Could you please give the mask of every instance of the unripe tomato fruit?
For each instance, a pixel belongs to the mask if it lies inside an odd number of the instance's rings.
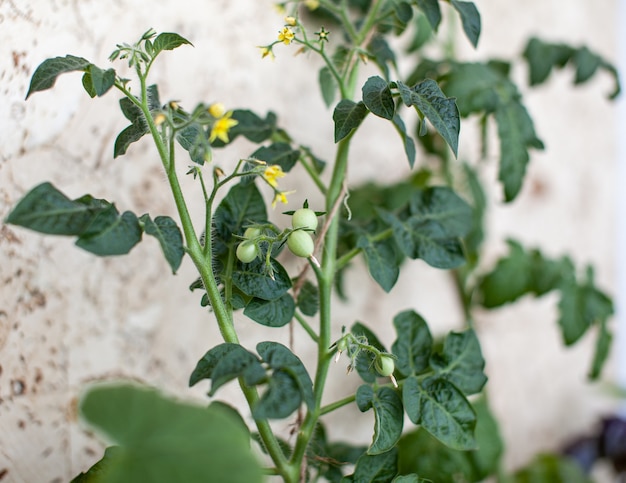
[[[263,231],[259,228],[254,227],[250,227],[245,230],[243,237],[246,239],[252,239],[257,237],[261,235]]]
[[[310,234],[302,230],[292,231],[287,240],[287,245],[290,251],[295,255],[299,257],[308,258],[313,254],[314,248],[314,242]]]
[[[298,228],[302,228],[306,230],[314,231],[318,225],[318,220],[317,216],[314,211],[308,208],[300,208],[293,213],[292,220],[292,227],[297,229]]]
[[[377,357],[375,361],[375,368],[382,376],[387,377],[392,375],[395,369],[395,364],[393,358],[385,355],[380,355],[382,356]]]
[[[237,247],[236,251],[236,255],[239,260],[244,263],[250,263],[256,258],[258,254],[258,250],[255,244],[247,241],[242,241]]]
[[[348,342],[346,338],[347,337],[343,337],[337,341],[336,345],[337,349],[339,352],[343,352],[347,350],[348,346]]]

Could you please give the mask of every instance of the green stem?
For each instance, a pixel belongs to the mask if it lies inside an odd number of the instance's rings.
[[[355,401],[356,399],[356,393],[352,395],[322,407],[320,411],[321,415],[324,415],[342,407]]]
[[[318,343],[319,342],[319,338],[317,334],[300,313],[296,312],[295,312],[294,316],[303,329],[307,332],[314,342]]]

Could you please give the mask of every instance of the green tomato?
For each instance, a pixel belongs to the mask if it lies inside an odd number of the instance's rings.
[[[295,211],[292,217],[292,227],[297,229],[298,228],[302,228],[306,230],[314,231],[318,225],[318,220],[317,216],[314,211],[308,208],[302,208]]]
[[[346,351],[348,347],[348,342],[346,338],[347,337],[343,337],[337,341],[336,344],[337,349],[340,353]]]
[[[236,251],[236,255],[239,260],[244,263],[250,263],[256,258],[258,254],[258,250],[255,244],[247,241],[242,241],[237,247]]]
[[[246,239],[252,239],[257,237],[261,235],[263,231],[259,228],[254,227],[250,227],[245,230],[243,237]]]
[[[287,240],[287,245],[290,251],[295,255],[299,257],[306,258],[310,257],[313,253],[314,249],[314,242],[310,234],[302,230],[292,231]]]
[[[375,363],[375,368],[382,376],[387,377],[392,375],[395,369],[395,365],[394,360],[392,357],[383,354],[376,358]]]

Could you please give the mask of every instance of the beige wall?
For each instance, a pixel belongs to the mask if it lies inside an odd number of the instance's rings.
[[[104,65],[116,41],[132,41],[148,28],[181,33],[196,44],[163,56],[154,73],[161,86],[162,99],[179,99],[188,107],[200,100],[224,102],[229,107],[249,107],[260,113],[272,107],[296,138],[328,157],[332,152],[332,121],[317,96],[316,71],[306,69],[315,60],[291,55],[295,48],[279,46],[276,61],[261,60],[256,46],[270,42],[283,23],[268,1],[244,0],[98,2],[94,0],[0,0],[0,214],[3,218],[20,196],[37,183],[48,179],[72,197],[89,192],[138,213],[173,214],[171,200],[149,143],[133,144],[127,156],[112,161],[113,138],[125,125],[114,94],[92,101],[79,89],[79,74],[63,76],[54,90],[23,100],[32,71],[44,58],[71,53]],[[0,475],[14,482],[65,481],[94,462],[102,452],[98,442],[81,431],[75,421],[74,403],[82,387],[91,380],[112,377],[139,378],[185,397],[202,396],[205,386],[188,390],[185,382],[198,357],[219,340],[212,319],[186,288],[195,276],[188,260],[173,278],[152,239],[140,244],[128,257],[100,259],[74,248],[70,240],[42,236],[4,225],[0,232]],[[581,263],[596,263],[598,282],[609,291],[615,286],[614,228],[616,134],[613,130],[615,110],[604,98],[612,87],[610,79],[601,76],[584,89],[571,88],[572,72],[558,74],[546,87],[526,93],[526,101],[548,150],[534,156],[526,186],[514,206],[495,205],[490,212],[489,261],[504,251],[503,237],[512,235],[553,255],[569,252]],[[555,319],[555,298],[547,297],[536,303],[530,300],[476,317],[490,378],[489,393],[508,445],[507,466],[520,466],[538,451],[554,448],[569,436],[590,429],[597,417],[614,404],[599,387],[584,383],[594,341],[588,337],[572,350],[562,350]],[[460,37],[459,54],[466,59],[517,55],[529,34],[577,45],[585,42],[609,58],[615,58],[617,1],[525,2],[484,0],[476,2],[483,16],[483,36],[476,52]],[[347,276],[359,289],[351,291],[352,305],[335,308],[335,330],[358,319],[377,326],[382,339],[389,344],[395,335],[384,326],[398,310],[412,307],[421,312],[437,334],[458,327],[460,318],[447,278],[419,262],[410,263],[388,299],[377,286],[365,284],[366,270],[356,265]],[[368,118],[366,130],[356,141],[350,179],[357,181],[369,178],[397,179],[407,168],[400,147],[374,141],[386,128]],[[331,433],[337,437],[368,440],[371,414],[348,420],[349,409],[334,416]],[[358,385],[357,376],[345,376],[343,364],[330,375],[330,389],[339,397]],[[286,342],[286,330],[265,335],[242,319],[247,346],[262,337]],[[215,162],[226,167],[251,151],[241,142],[231,150],[218,152]],[[284,183],[298,190],[294,203],[309,197],[305,183],[291,176]],[[463,139],[460,157],[473,160],[478,153],[474,139]],[[221,396],[239,398],[235,387],[228,387]],[[525,72],[521,67],[513,75],[523,81]],[[499,187],[492,183],[491,195],[499,197]],[[495,179],[495,171],[487,168],[486,179]],[[296,348],[306,350],[302,338],[298,338]],[[353,427],[359,420],[368,422],[365,428]],[[193,215],[201,215],[199,201]]]

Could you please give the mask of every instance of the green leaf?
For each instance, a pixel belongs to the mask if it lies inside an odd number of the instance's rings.
[[[313,283],[308,280],[306,280],[299,290],[297,298],[297,306],[304,316],[305,315],[311,317],[315,316],[319,308],[319,290]]]
[[[315,404],[313,392],[313,383],[306,369],[299,358],[286,347],[276,342],[262,342],[257,345],[257,350],[263,359],[272,369],[284,371],[294,378],[304,401],[310,409],[313,409]]]
[[[231,188],[228,193],[220,203],[213,216],[214,224],[214,232],[216,245],[221,244],[223,246],[216,246],[217,253],[226,251],[225,245],[229,244],[233,240],[233,234],[243,235],[244,230],[244,226],[253,222],[264,222],[267,218],[267,213],[262,195],[254,183],[238,183]]]
[[[419,374],[428,368],[433,343],[433,339],[426,321],[422,317],[412,310],[406,310],[396,315],[393,321],[397,334],[397,338],[392,347],[392,353],[398,358],[395,362],[396,368],[400,373],[406,376]]]
[[[581,467],[573,460],[564,456],[549,454],[540,454],[526,467],[516,472],[511,479],[511,483],[593,483],[585,474]]]
[[[396,114],[393,118],[392,122],[397,131],[401,137],[403,141],[404,149],[408,159],[410,167],[413,168],[415,161],[416,153],[415,142],[407,133],[405,125],[402,119]]]
[[[364,381],[370,383],[375,383],[378,374],[374,366],[375,355],[368,351],[360,351],[355,363],[355,368]],[[363,336],[367,339],[367,343],[382,352],[387,352],[374,333],[361,323],[357,321],[351,328],[350,332],[355,336]]]
[[[288,372],[284,370],[275,370],[268,383],[268,387],[254,407],[252,413],[253,417],[258,420],[265,419],[283,419],[288,417],[299,408],[302,402],[302,395],[296,379]]]
[[[75,71],[85,71],[91,63],[83,58],[70,55],[63,57],[58,57],[47,59],[39,65],[32,76],[26,99],[35,92],[47,90],[54,86],[58,76],[64,73]]]
[[[237,136],[242,135],[247,139],[255,143],[261,143],[269,138],[276,129],[276,117],[274,113],[269,112],[264,120],[256,114],[249,110],[235,109],[231,117],[239,123],[232,127],[229,132],[229,137],[232,144]],[[217,140],[213,144],[214,148],[224,144]]]
[[[344,99],[336,105],[333,115],[333,120],[335,124],[334,137],[335,143],[340,141],[351,133],[352,130],[357,128],[366,116],[368,112],[367,108],[363,102],[356,103],[350,100]]]
[[[455,0],[451,0],[451,4],[457,11],[461,17],[463,29],[467,37],[476,49],[481,31],[481,20],[480,15],[474,3],[472,2],[468,2]]]
[[[498,127],[498,133],[500,140],[500,155],[499,180],[503,183],[506,202],[512,201],[520,191],[529,159],[528,148],[544,149],[543,143],[537,137],[535,133],[533,123],[524,106],[518,102],[512,101],[507,104],[500,104],[495,112],[495,117]]]
[[[269,165],[279,165],[284,172],[289,172],[297,162],[300,156],[300,151],[292,148],[289,144],[281,142],[276,142],[267,147],[263,146],[256,150],[251,156],[252,158],[266,162]]]
[[[397,85],[398,89],[405,105],[414,107],[424,116],[425,116],[444,139],[456,157],[458,150],[458,139],[460,127],[460,115],[456,104],[455,99],[446,97],[434,80],[427,79],[410,88],[398,80]]]
[[[429,23],[433,31],[437,31],[442,18],[439,4],[438,0],[414,0],[419,9],[423,12]]]
[[[118,136],[115,141],[114,148],[114,158],[125,154],[129,146],[149,132],[142,110],[137,106],[128,98],[124,97],[119,102],[123,114],[132,124],[124,129]],[[157,85],[150,85],[147,89],[147,100],[150,111],[160,109],[160,103]]]
[[[182,263],[182,259],[185,254],[182,235],[178,226],[174,220],[167,216],[157,216],[153,221],[147,213],[140,218],[145,233],[156,238],[160,245],[164,255],[174,275]]]
[[[564,342],[568,346],[577,342],[591,326],[596,323],[604,324],[614,312],[611,299],[605,294],[596,288],[591,274],[587,274],[587,280],[580,284],[572,278],[561,286],[561,298],[559,302],[560,315],[558,322],[561,328]]]
[[[378,76],[372,76],[367,80],[362,89],[363,102],[368,109],[374,114],[385,119],[392,120],[395,113],[395,104],[388,83]]]
[[[445,380],[433,378],[426,379],[420,383],[416,377],[411,376],[404,381],[403,392],[403,399],[404,407],[409,418],[413,423],[418,424],[450,448],[461,450],[476,449],[476,442],[473,434],[476,421],[476,416],[470,404],[460,391],[452,384]]]
[[[265,300],[273,300],[282,296],[291,286],[291,280],[285,269],[279,262],[272,258],[270,262],[272,273],[272,277],[269,276],[266,270],[265,260],[256,260],[247,264],[242,264],[242,268],[234,272],[232,280],[234,285],[245,294],[251,297],[256,297]]]
[[[137,218],[135,214],[128,210],[105,227],[101,227],[97,232],[89,235],[82,234],[76,242],[77,246],[98,256],[107,256],[127,254],[135,245],[141,241],[142,231]]]
[[[374,391],[370,385],[361,385],[358,389],[356,395],[356,403],[362,413],[372,408],[375,416],[375,420],[374,433],[372,442],[366,454],[373,455],[385,453],[395,447],[401,436],[403,424],[403,413],[402,400],[396,391],[388,387],[381,387]]]
[[[451,382],[466,395],[476,394],[481,391],[486,382],[487,378],[483,372],[485,362],[482,355],[480,345],[475,333],[471,328],[459,333],[451,332],[446,336],[441,353],[435,353],[431,356],[430,365],[435,370],[437,378],[447,380]]]
[[[220,348],[216,353],[223,353],[219,360],[217,360],[212,368],[211,375],[212,384],[209,392],[209,396],[213,396],[220,387],[235,378],[242,377],[246,386],[252,386],[260,383],[266,379],[266,373],[257,356],[247,350],[238,344],[229,344],[226,350]]]
[[[238,344],[228,343],[222,343],[209,350],[198,362],[190,377],[189,384],[190,388],[202,380],[211,378],[214,369],[216,365],[225,355],[234,350]]]
[[[83,77],[83,86],[91,97],[102,96],[114,85],[116,74],[114,69],[103,70],[92,64],[89,64]]]
[[[600,321],[593,360],[591,369],[588,377],[592,380],[597,380],[601,373],[603,367],[608,358],[612,341],[612,334],[608,329],[606,321]]]
[[[473,167],[466,163],[463,165],[467,186],[467,190],[470,196],[473,210],[472,223],[472,228],[465,238],[465,244],[469,259],[475,263],[478,259],[480,255],[480,250],[484,237],[484,220],[487,207],[487,199],[477,172]]]
[[[284,294],[278,298],[271,300],[265,300],[257,298],[252,298],[246,306],[243,314],[260,324],[270,327],[282,327],[291,321],[294,315],[295,309],[295,303],[290,294]]]
[[[338,88],[336,80],[327,66],[324,67],[319,70],[319,83],[323,99],[326,106],[329,107],[333,104]]]
[[[71,200],[50,183],[46,182],[35,187],[20,200],[7,217],[4,222],[24,227],[40,233],[56,235],[79,235],[86,231],[100,213],[110,210],[112,205],[104,200],[99,200],[87,195],[75,200]]]
[[[389,78],[389,65],[396,67],[396,58],[394,50],[389,45],[383,35],[377,34],[372,36],[367,48],[370,55],[379,67],[387,79]]]
[[[137,141],[143,137],[147,132],[146,128],[134,124],[127,127],[123,130],[120,133],[117,137],[114,144],[114,158],[124,155],[131,144]]]
[[[232,419],[231,414],[218,407],[200,407],[171,400],[150,389],[125,384],[116,386],[102,385],[91,388],[82,399],[80,406],[81,414],[91,428],[96,430],[118,445],[118,449],[110,454],[110,461],[105,472],[96,480],[102,483],[128,483],[140,481],[164,482],[169,481],[182,481],[193,483],[212,481],[226,481],[234,483],[263,482],[261,468],[250,449],[249,436],[238,421]]]
[[[399,274],[399,265],[396,253],[396,244],[390,239],[375,242],[364,235],[359,237],[356,247],[362,249],[369,272],[373,279],[387,292],[391,290],[397,281]]]
[[[387,483],[392,480],[397,474],[397,457],[398,453],[396,447],[387,452],[374,455],[364,454],[357,460],[353,475],[347,480],[356,483]]]
[[[209,142],[207,134],[199,123],[191,123],[176,133],[176,140],[189,154],[191,160],[199,165],[203,165],[205,161],[209,160],[211,156],[211,146]]]
[[[116,458],[118,458],[123,454],[123,450],[116,446],[111,446],[106,448],[103,458],[90,467],[87,473],[81,473],[72,479],[70,483],[97,483],[105,481],[107,473],[115,469],[116,462]]]
[[[153,43],[153,52],[152,56],[155,57],[163,50],[172,50],[180,46],[185,45],[193,45],[193,44],[178,34],[174,33],[160,33],[156,38]]]

